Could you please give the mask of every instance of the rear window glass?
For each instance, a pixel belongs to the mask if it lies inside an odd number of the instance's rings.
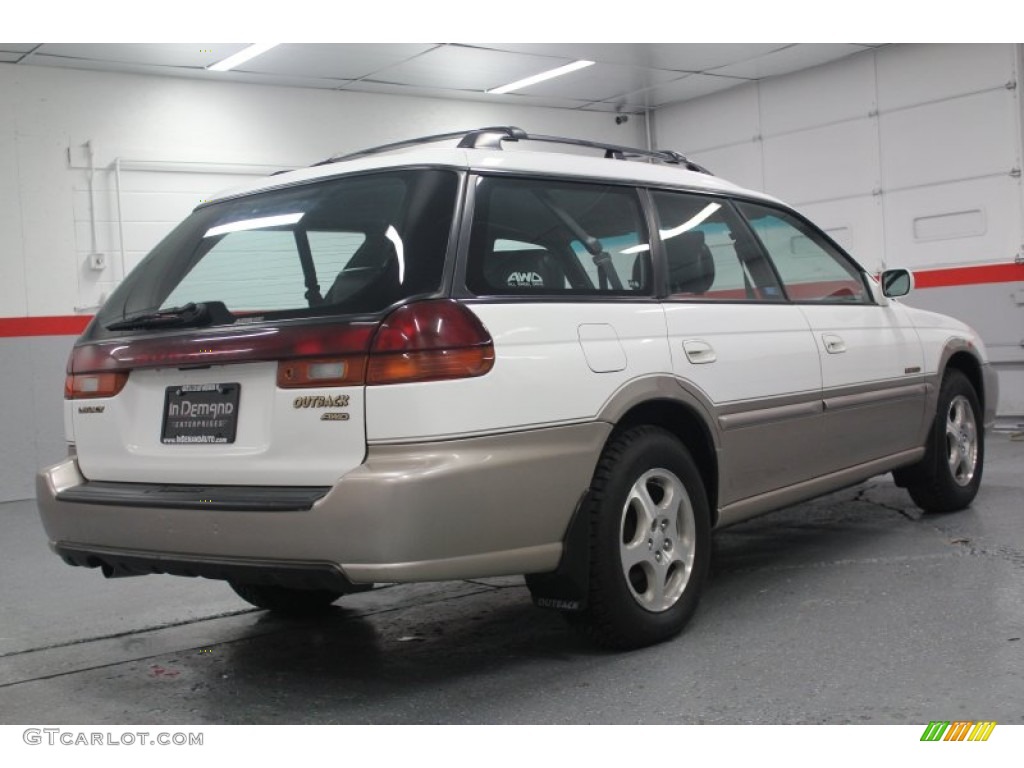
[[[100,312],[97,327],[144,313],[196,303],[221,302],[236,317],[254,318],[374,313],[410,296],[435,294],[440,288],[459,179],[454,171],[415,170],[343,178],[286,188],[230,200],[198,209],[169,235],[132,272]]]

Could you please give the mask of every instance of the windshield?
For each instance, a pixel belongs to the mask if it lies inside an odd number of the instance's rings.
[[[133,270],[100,311],[92,335],[105,335],[106,326],[124,320],[191,304],[220,303],[228,310],[227,322],[326,315],[375,313],[402,299],[439,291],[456,197],[457,173],[443,170],[407,170],[336,179],[260,193],[202,207],[180,224]]]

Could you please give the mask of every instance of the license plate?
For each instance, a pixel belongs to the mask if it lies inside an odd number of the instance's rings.
[[[240,387],[239,383],[184,385],[166,387],[163,425],[161,439],[163,444],[226,444],[235,442]]]

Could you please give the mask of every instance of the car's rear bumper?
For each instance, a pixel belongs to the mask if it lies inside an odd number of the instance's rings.
[[[104,488],[117,496],[117,503],[103,503],[80,493],[87,482],[73,457],[42,471],[37,478],[37,497],[43,523],[53,549],[73,564],[102,566],[113,575],[161,572],[243,580],[261,570],[270,583],[322,583],[338,577],[337,585],[390,581],[419,581],[543,572],[557,567],[566,528],[589,483],[611,425],[599,422],[432,443],[371,446],[365,462],[339,479],[329,491],[307,509],[276,510],[257,503],[250,509],[217,505],[150,503],[142,495],[136,505],[130,501],[132,487]]]
[[[58,543],[53,545],[54,552],[70,565],[101,569],[108,578],[161,574],[228,580],[249,584],[271,585],[301,589],[331,590],[343,593],[359,591],[360,587],[352,583],[336,563],[294,562],[266,559],[213,557],[137,550],[126,551],[114,550],[91,545],[79,545]]]

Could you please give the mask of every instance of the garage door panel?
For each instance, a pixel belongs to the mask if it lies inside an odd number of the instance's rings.
[[[879,110],[885,111],[1002,86],[1013,78],[1013,44],[937,44],[888,46],[877,51],[878,87]]]
[[[869,194],[878,184],[878,155],[877,132],[873,120],[864,120],[833,125],[772,138],[767,138],[764,143],[765,187],[767,191],[793,203]]]
[[[1006,176],[966,181],[894,192],[884,195],[885,232],[888,266],[914,269],[972,263],[1011,262],[1019,248],[1019,221],[1020,193],[1019,180]]]
[[[737,87],[701,98],[699,109],[694,109],[687,105],[659,110],[657,123],[658,127],[657,144],[663,147],[675,148],[686,153],[696,153],[703,148],[713,148],[752,140],[758,132],[759,119],[759,103],[756,85],[752,84]]]
[[[803,128],[867,116],[876,109],[874,64],[871,56],[860,54],[806,70],[793,73],[785,77],[767,79],[761,83],[761,113],[763,134],[768,136]]]
[[[889,189],[982,176],[986,174],[1007,173],[1015,166],[1017,145],[1015,103],[1010,91],[1000,90],[927,105],[882,115],[880,119],[882,172],[885,189]]]
[[[718,177],[728,180],[741,186],[753,189],[764,189],[764,179],[762,171],[761,143],[749,141],[728,147],[700,152],[689,155],[694,161],[707,168]]]

